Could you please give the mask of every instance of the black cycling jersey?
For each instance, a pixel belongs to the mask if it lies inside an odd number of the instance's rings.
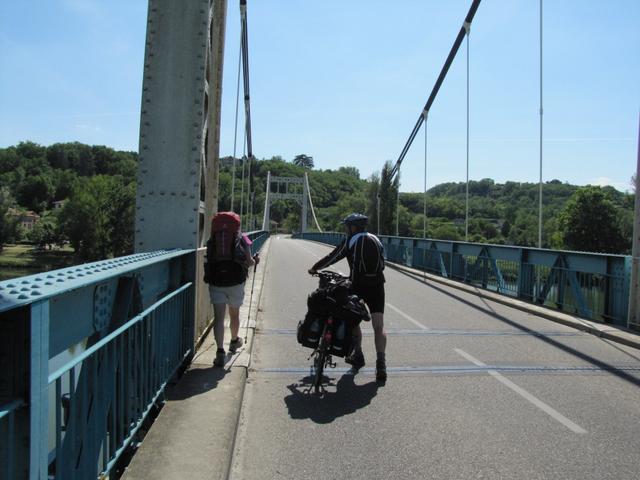
[[[384,269],[384,251],[383,246],[379,239],[374,235],[367,232],[360,232],[350,237],[346,238],[329,254],[317,262],[313,267],[314,270],[319,270],[327,267],[337,262],[346,257],[350,267],[351,273],[350,277],[354,287],[361,285],[370,285],[381,284],[385,282],[383,271]]]

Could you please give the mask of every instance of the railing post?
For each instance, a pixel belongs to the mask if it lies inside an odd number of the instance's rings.
[[[534,297],[534,292],[532,279],[533,277],[532,273],[533,267],[528,264],[529,259],[528,250],[521,248],[519,252],[518,286],[517,297],[532,301]]]
[[[30,381],[29,390],[29,480],[46,480],[48,476],[48,377],[49,347],[49,300],[44,300],[31,305],[29,346],[30,354],[29,374]]]

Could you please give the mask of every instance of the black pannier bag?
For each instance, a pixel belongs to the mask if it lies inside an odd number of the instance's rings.
[[[332,317],[332,323],[331,327],[332,339],[330,353],[337,356],[342,357],[349,355],[352,347],[352,329],[354,324],[350,321],[346,319],[338,317]]]
[[[326,317],[311,311],[308,311],[304,319],[298,323],[297,332],[297,339],[298,343],[305,347],[315,349],[318,345]]]
[[[307,348],[317,349],[324,325],[328,317],[333,317],[330,331],[332,338],[330,353],[337,356],[343,357],[349,355],[352,345],[352,327],[361,320],[369,321],[370,317],[363,301],[356,295],[350,294],[350,284],[348,281],[335,284],[326,285],[313,291],[308,297],[307,301],[308,311],[304,319],[298,323],[297,332],[297,342]]]

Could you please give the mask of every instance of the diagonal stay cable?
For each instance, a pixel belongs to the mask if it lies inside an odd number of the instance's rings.
[[[391,178],[393,179],[397,173],[417,134],[426,118],[431,107],[454,59],[464,39],[468,32],[476,12],[480,4],[481,0],[474,0],[468,12],[464,22],[456,38],[448,56],[424,107],[417,120],[391,172]]]
[[[250,161],[253,155],[251,129],[250,100],[249,73],[248,40],[247,9],[246,0],[240,0],[241,20],[241,32],[242,37],[241,41],[242,57],[243,77],[244,95],[245,117],[245,127],[247,138],[247,155]]]

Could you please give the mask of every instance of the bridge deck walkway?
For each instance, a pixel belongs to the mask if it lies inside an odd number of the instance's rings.
[[[331,382],[324,397],[304,393],[309,380],[309,351],[295,344],[295,326],[306,310],[305,295],[314,288],[317,280],[306,275],[306,269],[330,249],[323,244],[272,237],[262,304],[234,452],[231,479],[297,478],[405,479],[428,478],[559,478],[574,479],[637,478],[640,452],[637,448],[640,421],[640,356],[639,351],[434,282],[426,284],[398,271],[387,269],[388,383],[378,387],[371,367],[375,357],[371,327],[365,324],[364,348],[368,364],[356,377],[348,373],[344,362],[328,372]],[[345,273],[347,262],[334,266]]]

